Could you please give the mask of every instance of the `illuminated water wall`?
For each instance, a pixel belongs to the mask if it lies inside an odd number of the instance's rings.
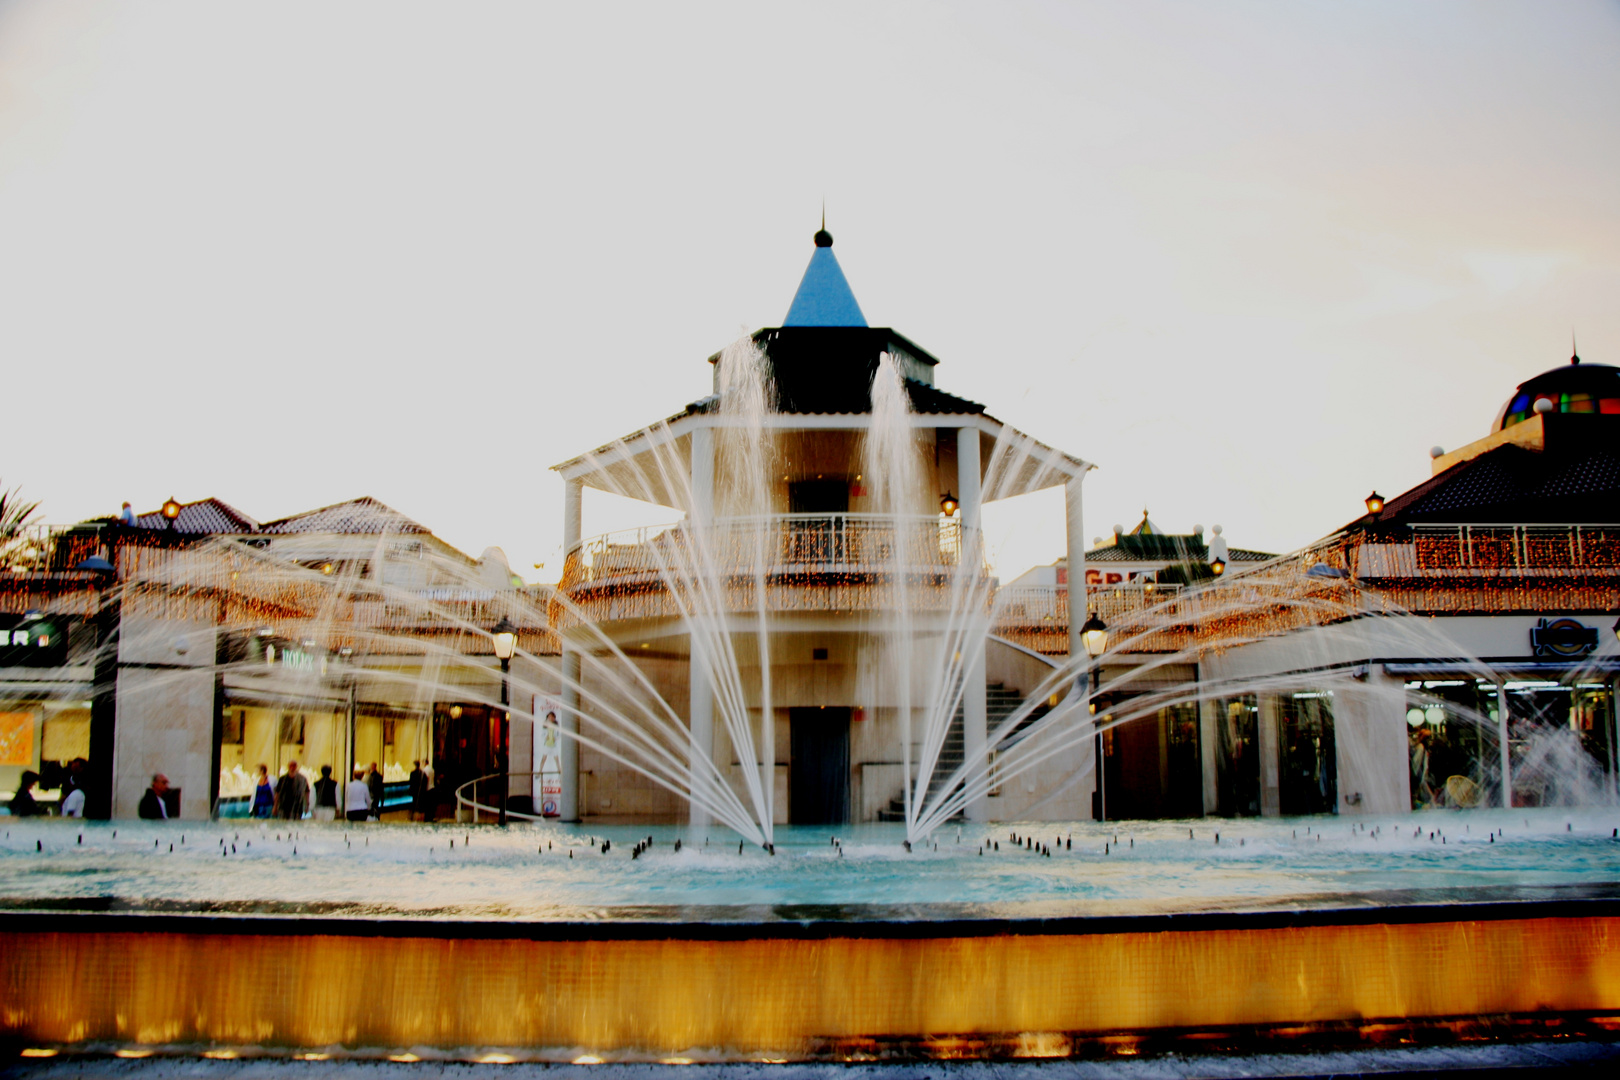
[[[843,1053],[867,1040],[929,1040],[1001,1036],[1030,1051],[1060,1053],[1077,1034],[1520,1014],[1588,1014],[1620,1009],[1620,917],[1479,918],[1450,921],[1335,923],[1156,932],[994,934],[954,937],[815,937],[796,927],[783,936],[656,939],[641,931],[580,941],[553,927],[549,939],[427,936],[440,931],[372,926],[355,933],[302,933],[297,920],[274,920],[270,933],[76,932],[62,927],[140,923],[149,917],[43,916],[40,931],[0,933],[0,1030],[39,1045],[96,1043],[286,1047],[512,1047],[668,1053],[704,1048],[732,1055],[800,1057]]]

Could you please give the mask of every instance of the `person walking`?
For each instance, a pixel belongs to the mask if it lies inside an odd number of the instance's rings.
[[[353,777],[346,786],[345,795],[345,817],[350,822],[364,822],[371,813],[371,798],[369,789],[365,781],[363,769],[356,767]]]
[[[138,806],[138,817],[147,820],[169,820],[169,812],[166,798],[169,788],[168,778],[162,773],[152,775],[151,785],[143,795]]]
[[[258,767],[258,778],[250,811],[250,815],[255,818],[267,819],[271,817],[274,809],[274,792],[269,778],[267,765],[261,763]]]
[[[416,821],[416,815],[423,812],[423,806],[427,783],[426,774],[422,771],[420,761],[413,761],[413,768],[409,775],[409,795],[411,803],[411,819]]]
[[[371,799],[371,808],[373,818],[380,820],[384,798],[384,781],[376,762],[371,762],[369,766],[366,782]]]
[[[39,780],[39,775],[30,769],[21,774],[18,787],[9,804],[10,814],[15,817],[41,816],[46,813],[45,809],[39,806],[33,794],[33,789]]]
[[[337,792],[338,784],[332,777],[332,767],[324,764],[321,768],[321,776],[313,785],[315,798],[313,818],[319,821],[332,821],[336,819],[338,809]]]
[[[275,787],[275,813],[277,817],[289,820],[301,820],[309,804],[310,790],[308,780],[299,773],[297,761],[289,761],[287,773],[278,780]]]

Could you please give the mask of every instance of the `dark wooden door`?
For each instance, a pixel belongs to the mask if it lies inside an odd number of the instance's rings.
[[[794,708],[790,710],[791,750],[789,781],[789,819],[792,824],[840,824],[849,821],[850,785],[850,709],[846,707]]]

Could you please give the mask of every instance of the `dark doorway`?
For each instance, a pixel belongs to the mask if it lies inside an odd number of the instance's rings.
[[[500,712],[483,705],[442,703],[435,706],[434,735],[435,800],[445,811],[454,806],[454,790],[465,783],[500,771],[505,767],[506,748],[503,744]],[[490,791],[480,791],[479,802],[492,803],[493,786]]]
[[[1218,712],[1217,727],[1217,814],[1228,817],[1258,816],[1260,812],[1260,758],[1258,740],[1258,700],[1253,694],[1215,703]]]
[[[792,824],[840,824],[849,821],[850,781],[850,730],[851,709],[846,707],[790,708],[791,756],[789,779],[789,819]]]
[[[797,514],[822,514],[847,513],[849,509],[849,483],[845,478],[829,480],[818,480],[793,482],[789,484],[789,512]]]

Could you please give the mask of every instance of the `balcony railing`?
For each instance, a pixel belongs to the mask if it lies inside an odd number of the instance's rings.
[[[1386,542],[1368,541],[1355,548],[1357,577],[1373,579],[1452,577],[1478,578],[1573,577],[1620,577],[1620,528],[1609,526],[1563,526],[1527,525],[1461,526],[1415,526],[1408,537]]]
[[[757,588],[765,586],[769,610],[805,611],[878,610],[904,602],[926,609],[934,602],[928,598],[960,571],[968,545],[977,545],[976,534],[964,532],[957,521],[942,518],[859,514],[794,514],[757,518],[723,519],[701,530],[688,523],[604,535],[588,541],[567,556],[559,591],[596,621],[675,616],[693,603],[713,603],[712,586],[724,590],[726,608],[737,612],[758,609]],[[552,607],[553,625],[561,629],[578,621],[561,603]],[[899,589],[920,588],[919,599],[901,598]],[[990,572],[977,553],[978,572],[986,582]]]

